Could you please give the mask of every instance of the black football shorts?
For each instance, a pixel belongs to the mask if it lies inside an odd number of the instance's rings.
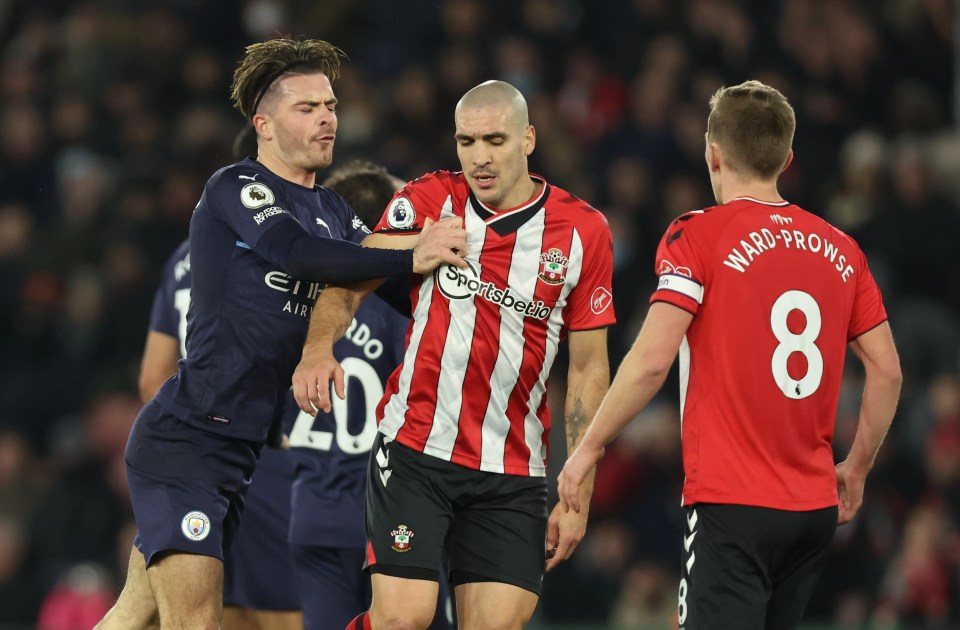
[[[366,530],[368,542],[365,567],[371,572],[408,578],[437,580],[446,560],[451,585],[483,581],[507,583],[539,594],[545,565],[545,542],[547,515],[547,491],[545,479],[479,471],[424,454],[393,441],[378,433],[371,453],[366,492]]]
[[[795,512],[750,506],[700,503],[686,507],[686,528],[683,543],[683,563],[679,588],[678,617],[680,630],[728,630],[732,629],[785,630],[796,628],[825,563],[827,551],[837,526],[837,507]]]

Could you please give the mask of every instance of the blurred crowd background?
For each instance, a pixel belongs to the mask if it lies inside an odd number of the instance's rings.
[[[232,161],[231,144],[245,122],[227,101],[231,73],[247,44],[281,34],[323,38],[343,47],[350,59],[334,88],[340,101],[335,166],[357,156],[381,163],[406,180],[439,168],[458,169],[453,138],[453,106],[465,90],[490,77],[510,81],[526,95],[539,137],[531,168],[602,210],[615,236],[615,301],[619,322],[611,331],[611,362],[617,366],[643,320],[652,286],[655,246],[671,218],[713,203],[702,154],[708,98],[718,87],[757,78],[784,91],[797,110],[796,160],[782,179],[782,196],[834,222],[859,241],[883,290],[906,376],[900,410],[867,487],[864,507],[857,520],[839,531],[824,575],[809,607],[809,623],[838,628],[960,628],[960,148],[954,99],[955,5],[949,0],[237,0],[0,0],[0,629],[84,630],[105,611],[120,587],[134,527],[124,477],[122,450],[139,406],[135,385],[151,302],[163,260],[186,235],[191,212],[210,173]],[[587,538],[571,560],[547,576],[535,625],[673,628],[682,536],[681,469],[676,379],[609,450],[600,468]],[[862,375],[855,362],[849,364],[837,419],[836,452],[845,455],[856,426]],[[564,457],[563,430],[556,427],[551,467],[555,476]],[[551,388],[555,401],[563,401],[562,360]]]

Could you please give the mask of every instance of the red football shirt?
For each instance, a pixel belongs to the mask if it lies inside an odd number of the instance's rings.
[[[679,352],[685,505],[701,502],[751,505],[798,511],[829,507],[838,503],[832,441],[847,342],[886,320],[881,294],[855,241],[823,220],[787,202],[773,203],[742,197],[724,205],[686,214],[672,223],[660,243],[655,263],[660,284],[650,300],[670,303],[695,314]]]
[[[377,413],[381,432],[407,446],[470,468],[508,474],[544,476],[550,420],[546,399],[547,376],[566,331],[604,327],[616,322],[611,302],[612,236],[604,216],[584,202],[532,175],[543,187],[537,197],[519,207],[501,211],[490,209],[473,197],[463,174],[438,171],[411,182],[395,195],[378,226],[379,232],[420,231],[426,218],[463,217],[467,236],[469,269],[444,266],[429,276],[416,277],[411,294],[413,310],[404,360],[391,377]]]

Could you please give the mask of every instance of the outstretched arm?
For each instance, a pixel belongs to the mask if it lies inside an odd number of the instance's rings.
[[[592,488],[592,476],[606,446],[638,415],[661,387],[676,356],[682,340],[693,318],[692,314],[671,304],[657,302],[652,304],[636,341],[624,359],[593,420],[575,451],[570,455],[558,478],[558,488],[561,504],[578,512],[587,507],[581,499],[582,487],[589,477]]]
[[[565,409],[565,423],[567,452],[572,453],[581,441],[609,385],[610,380],[607,350],[607,328],[586,331],[572,331],[569,336],[569,350],[570,358]],[[548,571],[570,556],[585,534],[588,515],[586,508],[577,514],[558,503],[554,508],[548,521],[547,549],[548,561],[546,567]],[[580,485],[580,496],[584,504],[588,504],[593,490],[593,473]]]
[[[884,323],[851,341],[850,347],[863,363],[865,370],[865,382],[857,431],[850,451],[846,459],[836,466],[839,497],[838,524],[844,524],[853,518],[862,503],[865,480],[874,462],[877,453],[892,422],[899,397],[902,380],[899,360],[888,322]]]
[[[319,408],[329,413],[332,404],[328,384],[333,380],[336,393],[342,399],[345,395],[342,369],[333,354],[333,346],[347,331],[363,299],[385,281],[382,278],[344,286],[328,286],[320,294],[313,309],[301,360],[292,376],[292,386],[295,399],[302,411],[314,416]]]

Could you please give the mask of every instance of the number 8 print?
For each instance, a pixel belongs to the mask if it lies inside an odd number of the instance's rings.
[[[812,395],[819,387],[823,373],[823,360],[821,352],[815,343],[820,333],[822,322],[820,309],[815,299],[807,293],[797,290],[784,292],[773,304],[770,320],[773,333],[779,343],[773,354],[771,364],[774,380],[787,398],[799,400]],[[794,351],[803,354],[807,362],[807,373],[799,380],[793,379],[788,372],[787,363],[790,356]],[[805,328],[798,334],[790,332],[787,323],[787,319],[792,310],[799,310],[806,318]]]

